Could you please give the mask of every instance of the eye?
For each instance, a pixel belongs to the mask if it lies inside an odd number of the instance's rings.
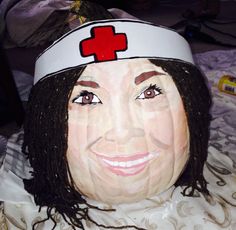
[[[99,103],[102,104],[101,100],[97,97],[94,93],[86,91],[82,91],[79,95],[72,100],[73,103],[76,103],[82,105],[91,105],[91,104],[95,105]]]
[[[136,99],[150,99],[154,98],[158,95],[162,94],[161,89],[155,85],[151,85],[141,93]]]

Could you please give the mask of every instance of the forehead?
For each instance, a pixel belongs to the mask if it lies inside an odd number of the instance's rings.
[[[145,72],[147,72],[155,70],[160,73],[166,74],[161,67],[159,67],[153,64],[147,59],[140,58],[138,59],[130,59],[122,60],[91,64],[86,67],[79,79],[80,80],[87,80],[99,82],[103,82],[105,84],[110,82],[111,81],[116,82],[116,84],[124,82],[130,81],[134,82],[136,77]]]

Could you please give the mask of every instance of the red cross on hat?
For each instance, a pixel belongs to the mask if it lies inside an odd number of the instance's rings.
[[[98,27],[93,27],[91,30],[91,37],[83,40],[81,41],[80,46],[81,55],[84,57],[94,55],[95,61],[107,61],[116,60],[117,56],[116,52],[123,51],[127,50],[127,38],[126,34],[122,33],[115,33],[115,28],[112,26],[100,26]]]

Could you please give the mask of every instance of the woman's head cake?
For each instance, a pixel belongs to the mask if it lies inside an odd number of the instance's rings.
[[[207,156],[207,148],[209,133],[208,128],[210,119],[209,112],[211,100],[201,72],[194,65],[190,49],[186,41],[178,34],[171,30],[141,21],[133,20],[103,20],[85,24],[66,34],[41,54],[36,63],[35,84],[29,100],[28,117],[25,124],[25,138],[24,147],[34,171],[31,179],[25,182],[26,189],[34,195],[36,204],[49,207],[51,213],[53,208],[65,216],[67,221],[78,227],[83,225],[77,213],[86,213],[85,205],[89,206],[86,197],[108,203],[135,202],[159,194],[173,185],[184,185],[183,194],[193,196],[195,190],[207,194],[206,182],[203,176],[203,166]]]

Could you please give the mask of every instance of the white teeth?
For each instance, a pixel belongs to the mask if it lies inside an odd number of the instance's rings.
[[[125,167],[127,165],[126,162],[120,162],[118,165],[122,166],[120,167]]]
[[[119,162],[113,162],[114,167],[115,166],[118,166]]]
[[[127,167],[131,167],[132,165],[133,164],[129,161],[127,162],[126,163]]]
[[[152,157],[153,159],[153,155],[152,154],[148,154],[150,155],[143,157],[143,158],[132,161],[128,161],[124,162],[120,161],[112,161],[105,159],[103,159],[104,162],[109,165],[115,167],[121,167],[125,168],[130,167],[141,164],[151,159]]]

